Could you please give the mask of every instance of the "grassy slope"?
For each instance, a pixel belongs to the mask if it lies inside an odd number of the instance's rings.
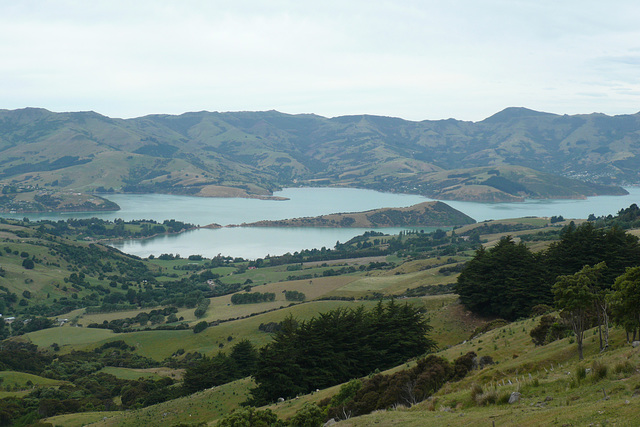
[[[537,322],[529,319],[492,332],[464,344],[455,345],[468,338],[472,330],[482,322],[463,310],[451,294],[410,300],[426,305],[434,330],[432,335],[444,350],[440,353],[451,360],[473,349],[481,355],[491,355],[499,364],[475,373],[468,379],[448,386],[436,396],[435,412],[429,411],[430,404],[422,403],[409,410],[379,412],[375,414],[350,420],[345,425],[369,425],[377,422],[386,425],[417,425],[427,417],[431,425],[452,424],[459,419],[469,417],[470,422],[484,422],[495,414],[507,424],[545,424],[550,419],[537,417],[536,413],[544,411],[565,421],[589,416],[588,408],[597,402],[597,394],[604,386],[611,399],[603,404],[619,405],[620,419],[624,420],[628,413],[625,402],[640,387],[637,375],[625,381],[617,380],[614,375],[596,384],[587,381],[580,384],[580,388],[572,388],[571,381],[573,377],[564,372],[574,372],[576,359],[575,345],[569,346],[566,339],[541,348],[533,348],[528,332]],[[349,306],[355,303],[336,301],[321,301],[296,305],[268,313],[211,327],[200,334],[194,334],[190,331],[154,331],[112,335],[109,331],[78,328],[56,328],[59,340],[68,339],[67,350],[93,347],[114,339],[123,339],[138,348],[140,353],[159,359],[170,356],[178,348],[212,354],[221,349],[226,350],[240,338],[246,337],[259,346],[269,341],[269,335],[257,331],[258,324],[281,320],[289,313],[303,319],[339,306]],[[353,287],[362,286],[363,293],[379,289],[376,279],[380,276],[386,283],[385,292],[402,289],[397,283],[424,284],[430,275],[435,282],[446,278],[432,276],[438,269],[433,267],[434,260],[417,260],[389,271],[351,277],[344,284],[332,282],[325,290],[331,293],[361,291]],[[473,381],[486,387],[504,379],[514,379],[516,374],[527,377],[530,372],[540,385],[534,387],[530,385],[521,403],[514,406],[494,406],[479,408],[471,405],[470,388]],[[613,350],[604,354],[604,361],[612,367],[627,356],[638,368],[638,351],[620,348],[622,337],[618,330],[612,337]],[[305,401],[317,401],[336,392],[336,387],[273,407],[282,417],[291,416]],[[128,414],[138,420],[162,420],[162,410],[172,406],[171,401]],[[291,284],[302,287],[309,286],[307,281],[275,283],[257,287],[256,290],[276,291]],[[39,345],[56,342],[46,330],[26,335]],[[595,337],[590,333],[586,342],[586,367],[597,354]],[[225,407],[227,411],[236,406],[227,402],[236,399],[231,391],[217,394],[217,404]],[[194,408],[202,406],[200,399],[206,399],[206,391],[180,401],[192,403]],[[198,419],[213,421],[225,412],[210,413],[205,411],[199,414]],[[552,390],[554,399],[543,408],[536,407],[537,399],[543,400]],[[123,421],[113,413],[108,413],[107,417],[115,417],[112,423]],[[246,392],[245,386],[237,385],[236,393]],[[91,414],[77,415],[77,419],[88,420]],[[550,369],[552,363],[556,368],[554,373],[544,372],[544,368]],[[561,402],[572,407],[572,412],[562,408]],[[186,417],[174,416],[183,422],[192,422]],[[522,405],[534,403],[534,410]],[[107,333],[104,337],[92,335],[96,333]],[[498,389],[512,391],[515,386]],[[557,362],[562,363],[562,371],[557,369]],[[120,375],[135,375],[132,371]],[[340,277],[325,278],[334,281]],[[215,313],[216,303],[210,309]],[[615,399],[624,398],[621,404]],[[218,305],[218,310],[227,306]]]
[[[82,426],[91,423],[96,426],[128,426],[137,427],[142,425],[149,426],[160,426],[175,425],[181,423],[197,424],[219,418],[228,413],[248,397],[249,390],[253,385],[252,381],[247,378],[199,392],[187,397],[177,399],[134,411],[120,412],[106,412],[62,415],[42,420],[53,424],[68,427]]]
[[[7,371],[0,371],[0,399],[7,397],[22,397],[31,392],[34,387],[41,386],[56,386],[65,383],[64,381],[55,380],[21,372]]]
[[[416,426],[421,425],[490,425],[495,419],[496,425],[564,425],[637,425],[638,405],[640,390],[640,351],[624,343],[622,331],[614,330],[612,336],[612,349],[600,355],[590,332],[586,348],[585,361],[578,363],[575,344],[568,344],[568,338],[543,347],[535,348],[528,337],[531,321],[522,322],[488,333],[473,342],[454,347],[442,353],[447,356],[454,357],[469,350],[484,346],[480,354],[494,355],[499,364],[475,372],[463,381],[446,386],[429,401],[422,402],[412,408],[393,411],[383,411],[341,422],[345,426],[396,425]],[[518,390],[523,394],[520,402],[514,404],[490,405],[481,407],[472,402],[470,388],[475,383],[480,384],[486,392],[496,389],[498,393],[508,394]],[[575,373],[578,367],[591,367],[596,360],[608,367],[607,377],[599,380],[591,373],[583,381],[577,381]],[[615,368],[626,360],[636,368],[635,373],[617,373]],[[511,381],[513,385],[502,386],[502,380]],[[498,345],[498,350],[491,350],[493,344]],[[603,389],[609,397],[605,401]]]

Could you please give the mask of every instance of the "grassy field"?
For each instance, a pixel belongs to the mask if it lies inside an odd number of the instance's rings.
[[[46,419],[42,422],[68,427],[80,427],[90,423],[94,426],[129,426],[133,427],[144,426],[172,426],[180,424],[193,425],[200,423],[207,423],[217,419],[228,413],[248,397],[249,389],[255,384],[249,379],[244,379],[202,391],[186,397],[177,399],[134,411],[120,412],[110,412],[63,415]]]
[[[66,383],[63,381],[56,380],[21,372],[7,371],[0,371],[0,399],[7,397],[23,397],[32,391],[35,387],[42,386],[48,387],[60,385]]]
[[[441,295],[409,300],[424,305],[433,327],[432,337],[437,340],[441,349],[438,354],[451,360],[471,350],[482,356],[491,356],[496,364],[474,371],[463,380],[449,383],[431,398],[410,408],[400,407],[342,421],[337,425],[344,426],[396,425],[401,426],[443,425],[499,425],[608,425],[633,426],[637,416],[640,399],[640,349],[634,349],[624,342],[624,333],[618,329],[612,330],[609,350],[600,354],[595,330],[588,331],[585,340],[585,361],[578,362],[576,344],[563,339],[541,347],[534,346],[529,335],[530,330],[537,325],[539,319],[529,319],[512,323],[469,340],[471,332],[487,321],[473,316],[458,303],[456,295]],[[210,425],[245,399],[252,384],[247,378],[187,397],[127,413],[102,413],[60,416],[47,420],[55,425],[74,426],[94,422],[99,426],[166,425],[205,422]],[[227,333],[250,337],[256,343],[263,343],[269,336],[254,330],[258,323],[280,318],[288,312],[299,318],[307,318],[318,312],[351,304],[338,301],[325,301],[298,305],[282,310],[209,328],[199,335],[187,331],[170,331],[185,333],[159,341],[157,337],[147,336],[143,333],[123,334],[122,338],[138,347],[141,352],[159,355],[166,351],[162,346],[179,341],[190,348],[223,341],[226,346],[234,343],[223,339]],[[336,393],[339,385],[316,393],[268,406],[283,419],[289,418],[306,403],[317,402]],[[513,390],[522,393],[521,401],[514,404],[489,404],[481,407],[471,396],[471,388],[479,384],[485,392],[507,397]],[[595,373],[597,362],[608,367],[604,376],[598,378],[592,373],[579,381],[575,374],[578,368],[592,368]],[[134,370],[120,370],[118,375],[138,375]],[[394,372],[413,364],[408,363],[387,372]]]
[[[71,351],[71,349],[76,349],[107,340],[108,338],[118,336],[111,331],[104,329],[98,329],[66,326],[64,327],[56,327],[33,332],[24,335],[17,339],[24,339],[42,348],[48,347],[55,343],[62,347],[62,351]]]
[[[341,307],[357,306],[361,304],[371,307],[378,302],[372,301],[361,302],[339,301],[316,301],[308,303],[297,304],[274,311],[212,326],[197,335],[191,330],[153,330],[118,334],[102,329],[66,327],[48,329],[26,334],[21,338],[42,347],[47,347],[54,343],[61,345],[63,352],[92,349],[110,341],[123,340],[128,344],[134,346],[139,353],[159,361],[171,356],[178,350],[195,351],[211,355],[221,350],[226,351],[239,339],[248,339],[257,346],[261,346],[271,341],[271,335],[260,331],[258,327],[260,323],[279,322],[290,314],[301,320],[308,319],[322,312]]]

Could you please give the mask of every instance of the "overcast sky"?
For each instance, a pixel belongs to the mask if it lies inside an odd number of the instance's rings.
[[[632,114],[640,111],[640,1],[553,0],[384,1],[344,0],[339,1],[235,0],[230,1],[164,0],[52,1],[0,0],[0,108],[44,107],[53,111],[92,110],[109,116],[126,118],[158,113],[178,114],[189,111],[277,110],[288,113],[314,113],[329,117],[351,114],[375,114],[415,120],[452,118],[479,121],[506,107],[517,106],[561,114],[591,113]]]

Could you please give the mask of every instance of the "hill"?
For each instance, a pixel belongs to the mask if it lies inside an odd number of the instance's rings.
[[[330,119],[314,115],[290,115],[277,112],[194,112],[177,116],[153,115],[127,120],[109,118],[93,112],[55,113],[41,109],[29,108],[20,110],[0,110],[0,180],[4,195],[37,190],[49,194],[56,191],[93,192],[158,192],[207,196],[240,197],[269,197],[273,191],[284,186],[340,185],[419,194],[445,199],[499,201],[527,198],[573,198],[604,194],[625,194],[619,185],[639,182],[640,115],[609,117],[601,114],[562,116],[523,109],[508,109],[478,123],[449,120],[413,122],[395,118],[372,116],[345,116]]]
[[[420,425],[471,424],[486,423],[543,425],[591,420],[621,424],[632,419],[640,386],[638,349],[627,345],[622,328],[611,331],[608,350],[599,353],[597,329],[588,330],[585,339],[585,361],[579,363],[575,344],[569,336],[536,347],[529,335],[541,318],[521,319],[501,327],[466,310],[451,290],[465,262],[471,260],[479,244],[492,248],[506,233],[538,250],[566,237],[573,226],[536,217],[467,225],[446,233],[440,230],[432,233],[404,232],[394,237],[371,231],[330,249],[310,250],[250,261],[220,256],[214,258],[162,256],[144,260],[126,256],[102,246],[73,240],[96,224],[2,221],[0,235],[4,239],[0,264],[0,297],[5,315],[16,314],[11,324],[0,319],[0,335],[14,335],[0,345],[1,390],[0,415],[19,425],[32,423],[45,416],[55,416],[46,422],[67,426],[97,422],[101,425],[171,425],[215,422],[240,405],[255,384],[247,377],[238,376],[187,390],[183,386],[197,368],[211,366],[206,377],[234,370],[233,365],[218,365],[231,357],[238,357],[238,346],[260,347],[285,340],[298,325],[308,328],[314,318],[332,319],[327,313],[361,313],[361,309],[384,314],[381,298],[395,298],[397,306],[415,309],[434,328],[427,334],[439,347],[446,381],[439,381],[431,399],[388,400],[403,387],[379,387],[389,403],[373,413],[355,412],[342,425]],[[339,385],[268,406],[283,420],[303,410],[305,402],[324,405],[343,388]],[[374,371],[357,381],[367,385],[388,384],[391,373],[408,381],[422,355],[385,372]],[[634,205],[615,216],[597,218],[585,224],[638,226],[638,208]],[[309,349],[322,342],[322,359],[330,359],[336,341],[323,342],[318,335]],[[496,363],[474,368],[469,351]],[[50,320],[64,316],[69,322],[47,323],[41,315],[51,308],[57,310]],[[507,405],[506,400],[515,390],[522,394],[519,402]],[[125,224],[132,231],[160,224]],[[116,224],[104,223],[95,230],[100,235]],[[337,323],[334,332],[340,334],[345,325]],[[577,251],[583,254],[585,243],[582,239]],[[435,368],[421,382],[439,373]],[[281,327],[285,333],[273,335]]]
[[[448,226],[472,224],[475,220],[441,202],[425,202],[410,207],[402,208],[384,208],[355,213],[338,213],[313,217],[266,221],[260,221],[248,224],[244,223],[239,226],[246,227],[344,227],[367,228],[392,227]]]

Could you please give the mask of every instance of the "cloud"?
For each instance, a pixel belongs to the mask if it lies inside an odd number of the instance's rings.
[[[365,113],[398,116],[415,120],[453,117],[478,121],[511,104],[569,113],[599,110],[616,113],[629,107],[630,97],[608,89],[610,82],[635,92],[640,39],[635,20],[639,6],[630,1],[617,2],[615,7],[598,2],[460,1],[347,2],[241,1],[103,1],[25,1],[0,4],[0,97],[8,108],[40,106],[57,111],[92,109],[111,116],[130,117],[153,113],[178,113],[195,110],[247,110],[278,109],[290,113],[313,112],[328,116]],[[593,97],[587,93],[602,93],[607,96]]]

